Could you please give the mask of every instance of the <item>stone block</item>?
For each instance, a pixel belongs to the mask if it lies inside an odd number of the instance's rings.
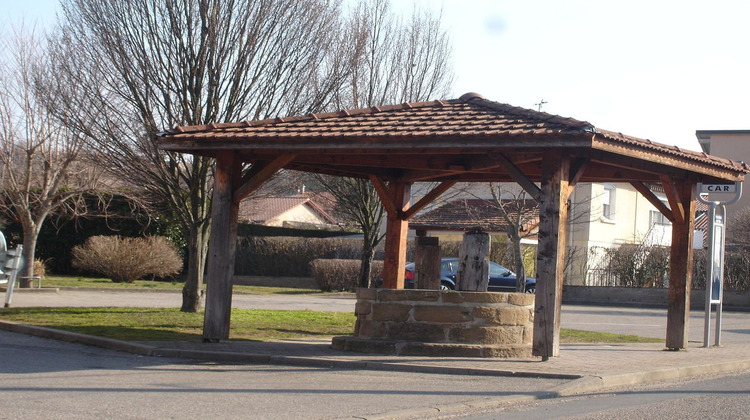
[[[381,303],[373,303],[371,315],[371,319],[377,321],[382,321],[405,322],[409,319],[409,313],[412,309],[412,305],[392,303]]]
[[[533,324],[524,327],[523,331],[523,335],[522,342],[525,345],[529,345],[530,347],[533,343]]]
[[[359,316],[363,316],[368,315],[371,313],[372,309],[372,303],[373,302],[369,301],[358,300],[355,305],[355,315]]]
[[[460,304],[465,302],[465,298],[461,292],[453,291],[443,291],[441,294],[441,302],[445,303],[454,304]]]
[[[398,349],[398,354],[403,355],[442,357],[482,357],[482,347],[473,345],[444,343],[406,343]]]
[[[512,305],[521,306],[533,306],[535,301],[535,294],[515,293],[508,293],[508,303]]]
[[[407,323],[392,323],[387,325],[387,329],[386,338],[391,339],[408,341],[431,342],[441,342],[446,341],[446,332],[442,326],[435,324]]]
[[[468,322],[473,320],[471,313],[471,308],[461,307],[462,306],[426,305],[419,305],[414,307],[413,319],[418,322],[447,323],[451,323]]]
[[[386,338],[386,328],[383,322],[364,320],[358,320],[357,322],[355,336],[362,338]]]
[[[483,346],[481,357],[496,358],[532,358],[532,349],[531,344],[527,346]]]
[[[505,307],[499,309],[496,322],[500,325],[519,326],[524,326],[534,322],[532,316],[533,312],[531,309],[522,307]]]
[[[466,327],[468,328],[455,327],[449,330],[449,342],[480,344],[497,344],[516,345],[521,343],[522,337],[522,329],[515,327]]]
[[[472,317],[482,319],[487,319],[489,323],[496,323],[494,320],[498,317],[497,313],[500,308],[492,307],[482,306],[478,306],[473,308],[472,313]]]
[[[440,295],[440,291],[436,290],[405,290],[381,290],[377,298],[382,302],[400,302],[404,301],[427,302],[438,302]]]
[[[356,296],[358,300],[374,300],[378,297],[377,296],[378,289],[366,288],[358,288],[356,292]]]
[[[466,302],[479,303],[508,303],[508,293],[490,292],[461,292]]]

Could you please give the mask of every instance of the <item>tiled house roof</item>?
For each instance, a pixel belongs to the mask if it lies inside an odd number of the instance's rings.
[[[410,222],[410,228],[420,230],[453,230],[464,231],[478,227],[486,231],[497,232],[505,232],[508,225],[498,208],[499,204],[495,200],[472,199],[462,199],[451,201],[442,206],[425,213],[415,216]],[[524,200],[521,207],[523,225],[520,231],[527,232],[538,224],[539,218],[538,205],[534,200]],[[515,220],[518,215],[516,203],[505,199],[503,203],[511,218]]]
[[[324,207],[327,207],[326,200],[322,199],[315,194],[300,194],[300,195],[277,197],[262,197],[243,200],[240,204],[238,220],[243,222],[257,224],[264,224],[273,219],[298,206],[308,206],[311,211],[319,217],[322,223],[327,224],[337,224],[337,220],[329,214]]]
[[[323,145],[330,148],[351,146],[353,142],[364,149],[387,147],[397,149],[401,147],[413,149],[421,144],[431,148],[463,148],[467,149],[520,146],[527,147],[540,146],[583,147],[628,155],[639,150],[638,158],[651,153],[747,173],[750,168],[745,164],[709,155],[597,128],[590,123],[491,101],[475,93],[468,93],[458,99],[412,103],[256,121],[179,127],[161,134],[164,149],[198,152],[202,149],[230,147],[230,143],[238,141],[256,154],[266,150],[305,150]]]

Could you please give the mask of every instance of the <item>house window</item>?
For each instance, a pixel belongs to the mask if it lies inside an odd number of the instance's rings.
[[[612,185],[604,185],[604,191],[602,197],[602,218],[610,221],[614,219],[615,198],[616,188]]]
[[[671,223],[667,217],[663,215],[660,211],[656,210],[651,210],[649,216],[650,214],[650,226],[657,225],[670,225]],[[660,201],[668,207],[666,199],[660,196]]]
[[[666,218],[666,216],[659,211],[657,210],[651,210],[650,213],[650,225],[669,225],[670,221]]]

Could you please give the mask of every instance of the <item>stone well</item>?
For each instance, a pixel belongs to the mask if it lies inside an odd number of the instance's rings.
[[[354,336],[333,337],[332,347],[341,350],[386,354],[434,356],[491,357],[520,358],[531,357],[532,349],[534,295],[512,293],[422,290],[358,289],[355,312],[357,319]]]

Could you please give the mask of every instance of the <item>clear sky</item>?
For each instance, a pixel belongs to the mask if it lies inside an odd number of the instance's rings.
[[[533,109],[544,99],[543,111],[587,121],[598,127],[700,151],[694,130],[750,129],[750,1],[736,0],[416,0],[420,6],[442,11],[444,24],[451,34],[456,78],[454,98],[472,90],[491,100]],[[0,0],[0,20],[53,22],[57,0]],[[395,5],[408,11],[411,7],[411,0],[392,0]]]

